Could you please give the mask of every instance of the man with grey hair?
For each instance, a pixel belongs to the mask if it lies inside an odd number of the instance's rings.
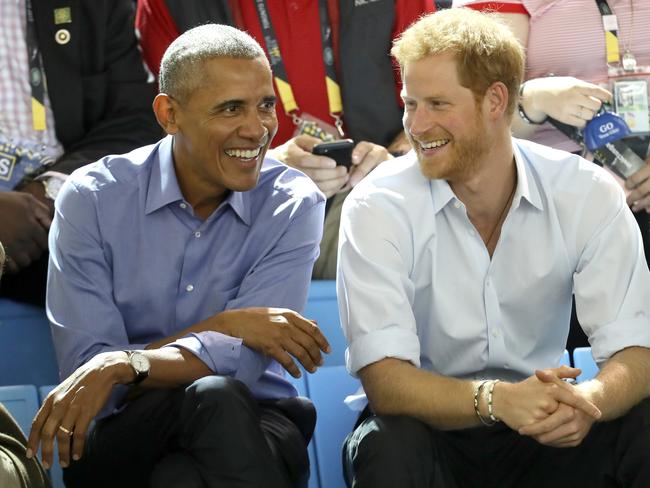
[[[313,263],[317,256],[324,211],[324,197],[306,176],[264,156],[277,129],[271,71],[262,50],[252,38],[237,29],[212,24],[190,30],[169,46],[162,63],[161,92],[154,101],[154,113],[168,136],[160,142],[121,156],[110,156],[73,174],[61,191],[52,228],[47,305],[63,381],[48,397],[35,419],[28,443],[28,457],[42,448],[44,466],[51,466],[55,438],[68,487],[214,487],[243,486],[287,487],[305,484],[308,476],[307,444],[316,421],[312,404],[297,397],[295,389],[284,377],[284,369],[300,377],[294,357],[311,373],[322,363],[321,353],[330,347],[315,324],[299,315],[304,306]]]

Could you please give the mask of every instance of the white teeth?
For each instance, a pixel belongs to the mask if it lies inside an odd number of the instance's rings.
[[[428,149],[440,147],[448,143],[450,139],[439,139],[441,140],[436,140],[426,143],[420,142],[420,146],[424,149]]]
[[[259,147],[253,150],[235,149],[227,150],[225,151],[228,156],[237,158],[242,159],[253,159],[257,157],[260,153],[262,147]]]

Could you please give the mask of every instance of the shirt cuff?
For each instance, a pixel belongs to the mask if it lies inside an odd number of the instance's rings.
[[[650,348],[650,329],[648,326],[648,318],[645,312],[639,311],[634,318],[624,319],[600,326],[589,338],[592,348],[592,354],[595,360],[599,364],[607,360],[616,353],[624,348],[637,346]],[[624,335],[621,331],[625,331]]]
[[[349,373],[356,377],[359,370],[368,365],[388,357],[395,358],[411,362],[415,367],[420,367],[420,345],[418,337],[410,331],[396,326],[392,326],[365,334],[353,340],[346,351],[346,363]]]
[[[213,331],[203,331],[205,332],[192,333],[164,346],[167,347],[180,347],[190,352],[200,359],[213,373],[225,376],[233,376],[237,371],[243,342],[242,339],[230,336]]]

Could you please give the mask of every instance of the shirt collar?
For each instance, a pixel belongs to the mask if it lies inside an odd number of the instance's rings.
[[[515,205],[519,205],[521,199],[523,198],[536,208],[540,210],[544,210],[544,206],[542,200],[538,182],[533,175],[531,170],[531,166],[528,162],[525,156],[521,151],[514,137],[512,143],[517,171],[517,189],[513,198]]]
[[[149,182],[146,203],[145,213],[149,214],[172,203],[185,200],[178,183],[173,162],[172,147],[173,140],[172,136],[166,136],[159,144],[157,148],[158,164],[153,164]],[[235,213],[246,225],[250,225],[251,216],[249,192],[236,192],[232,191],[221,204],[229,205]]]
[[[530,170],[530,166],[524,156],[519,149],[515,139],[513,139],[513,146],[515,163],[517,170],[517,188],[513,199],[515,207],[518,206],[522,198],[526,199],[529,203],[539,210],[543,210],[544,208],[538,184],[532,175]],[[457,198],[446,180],[435,179],[431,181],[431,187],[433,198],[434,213],[436,214],[446,206],[451,201]]]

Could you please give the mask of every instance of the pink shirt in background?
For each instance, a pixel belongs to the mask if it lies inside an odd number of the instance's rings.
[[[528,11],[530,22],[525,79],[554,75],[559,76],[571,76],[594,83],[609,85],[604,34],[602,19],[595,0],[502,0],[498,1],[454,0],[453,6],[469,6],[476,9],[492,8],[504,12]],[[650,66],[650,0],[607,0],[618,21],[618,36],[621,55],[628,47],[636,58],[638,65]],[[580,148],[548,123],[538,128],[532,139],[536,142],[574,152]]]

